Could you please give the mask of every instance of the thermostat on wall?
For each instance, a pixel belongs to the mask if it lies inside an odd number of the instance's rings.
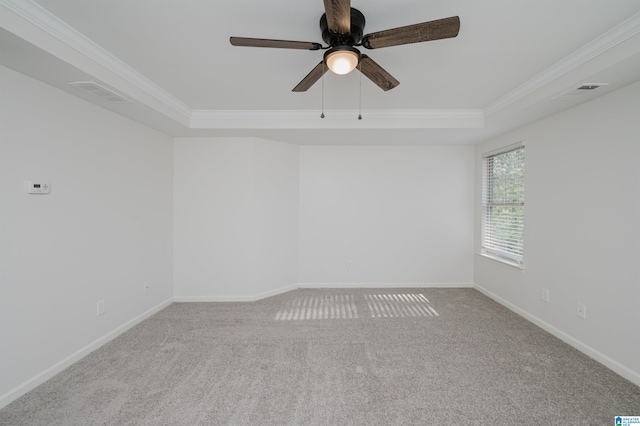
[[[50,191],[50,186],[47,182],[41,181],[31,181],[31,180],[26,182],[26,187],[27,193],[34,194],[48,194]]]

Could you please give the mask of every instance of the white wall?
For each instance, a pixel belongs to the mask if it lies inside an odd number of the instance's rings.
[[[475,281],[483,290],[640,385],[640,322],[638,318],[640,295],[640,161],[640,82],[611,94],[545,119],[478,146],[476,150],[476,165],[480,164],[482,153],[519,141],[524,141],[526,159],[525,272],[507,268],[476,256]],[[476,253],[480,243],[480,168],[476,167]],[[576,317],[576,305],[578,301],[587,305],[587,320]],[[550,300],[548,304],[541,301],[541,288],[550,289]]]
[[[299,173],[298,146],[253,138],[176,138],[174,154],[175,215],[174,262],[174,287],[177,300],[252,300],[296,287],[298,282],[298,187]]]
[[[0,407],[79,358],[111,335],[170,299],[172,294],[172,139],[166,136],[6,68],[0,68]],[[23,184],[28,179],[45,179],[52,185],[50,195],[28,195]],[[106,314],[97,317],[95,304],[101,299],[106,300]],[[152,284],[151,291],[144,295],[143,284],[146,280]]]
[[[171,138],[0,66],[0,407],[170,300],[252,300],[298,286],[385,285],[476,285],[487,293],[640,384],[640,340],[637,317],[640,275],[635,266],[640,260],[640,83],[502,136],[478,147],[298,146],[251,138]],[[480,160],[482,153],[519,141],[526,142],[526,270],[521,272],[472,255],[479,250]],[[23,186],[27,179],[47,179],[52,185],[51,195],[26,195]],[[587,320],[575,317],[576,301],[587,304]],[[107,314],[96,317],[96,301],[106,299]],[[550,289],[550,304],[540,302],[540,288]],[[151,281],[152,290],[144,295],[142,282]]]
[[[473,282],[473,229],[474,147],[402,146],[301,146],[300,151],[300,279],[303,286],[342,285],[417,285],[466,286]],[[347,261],[352,261],[352,269],[347,269]]]
[[[327,147],[297,146],[253,138],[176,138],[174,153],[174,284],[176,300],[251,300],[299,286],[348,285],[471,285],[473,270],[473,147]],[[346,260],[353,261],[353,269],[347,271]]]

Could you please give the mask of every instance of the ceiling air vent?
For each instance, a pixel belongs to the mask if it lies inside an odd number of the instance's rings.
[[[598,84],[586,84],[577,88],[576,90],[594,90],[602,86]]]
[[[571,90],[562,93],[551,98],[553,100],[569,100],[574,99],[578,97],[592,93],[597,89],[603,86],[607,86],[609,83],[584,83],[579,86],[571,89]]]
[[[131,101],[113,90],[99,84],[93,81],[78,81],[76,82],[69,82],[68,84],[94,96],[98,97],[113,103],[130,103]]]

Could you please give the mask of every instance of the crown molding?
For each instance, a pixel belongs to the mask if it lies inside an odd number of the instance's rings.
[[[484,128],[484,113],[480,110],[365,110],[361,112],[362,120],[358,120],[358,110],[326,110],[324,119],[320,117],[321,112],[317,110],[280,110],[276,111],[264,110],[223,111],[213,110],[194,110],[191,115],[190,128],[195,129],[206,129],[264,128],[275,129],[291,128],[306,129],[349,128],[375,129],[382,128]]]
[[[31,24],[37,27],[56,39],[67,45],[106,69],[178,113],[188,119],[191,115],[192,110],[188,106],[129,66],[69,25],[32,0],[0,0],[0,5],[9,10]]]
[[[320,119],[320,112],[316,110],[290,111],[249,110],[245,111],[224,111],[194,110],[154,83],[69,25],[32,0],[0,0],[0,5],[33,26],[43,31],[48,36],[64,44],[159,102],[161,106],[153,107],[159,112],[166,107],[183,117],[185,125],[192,129],[330,129],[358,128],[363,129],[394,128],[484,128],[484,115],[482,110],[372,110],[362,111],[363,119],[358,121],[358,112],[353,110],[343,110],[325,111],[325,119]],[[131,94],[121,88],[115,88],[130,96]]]
[[[525,97],[538,90],[562,76],[576,69],[582,65],[635,36],[640,34],[640,13],[636,13],[626,20],[611,29],[537,75],[512,91],[487,105],[483,109],[485,116],[488,117],[504,109]]]
[[[357,120],[357,111],[348,110],[325,111],[326,119],[320,119],[318,111],[226,111],[194,110],[45,9],[32,0],[0,0],[0,6],[32,26],[42,31],[53,40],[57,40],[147,95],[154,105],[146,104],[167,117],[178,117],[181,123],[191,129],[329,129],[357,128],[366,129],[393,128],[483,128],[488,117],[507,108],[564,75],[630,39],[640,34],[640,13],[637,13],[518,87],[479,110],[368,110],[362,112],[363,120]]]

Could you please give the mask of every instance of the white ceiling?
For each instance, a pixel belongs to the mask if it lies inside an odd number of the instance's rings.
[[[386,0],[352,1],[352,6],[364,13],[367,21],[365,33],[458,15],[462,27],[457,38],[367,51],[363,50],[402,83],[386,93],[356,72],[343,77],[329,73],[304,94],[290,91],[322,58],[322,51],[232,47],[228,36],[236,36],[322,42],[318,22],[323,12],[322,0],[233,0],[0,0],[0,63],[175,136],[255,136],[295,143],[422,144],[473,144],[523,124],[640,80],[640,0]],[[91,79],[107,85],[133,100],[132,104],[109,104],[66,85],[67,81]],[[553,100],[555,96],[585,83],[610,83],[592,93],[569,100]],[[362,83],[362,121],[357,120]],[[320,118],[324,86],[325,119]]]

